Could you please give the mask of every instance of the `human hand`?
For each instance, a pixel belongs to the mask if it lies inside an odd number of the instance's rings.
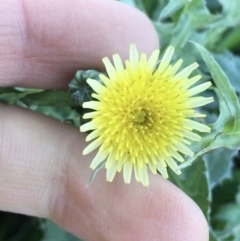
[[[150,176],[150,186],[146,188],[133,180],[130,185],[124,184],[121,175],[117,176],[112,183],[105,182],[105,170],[101,170],[92,183],[86,188],[91,172],[89,166],[93,156],[82,156],[82,151],[85,146],[84,136],[76,128],[25,109],[1,104],[0,124],[1,128],[0,183],[0,210],[21,213],[51,219],[63,228],[87,241],[102,240],[120,241],[124,240],[199,241],[204,241],[208,240],[207,224],[200,210],[195,203],[180,190],[168,181],[163,179],[159,176]],[[101,58],[105,56],[111,57],[116,51],[124,58],[128,58],[129,44],[135,42],[140,52],[145,52],[149,54],[158,47],[157,35],[150,22],[144,15],[136,10],[118,2],[107,0],[62,0],[58,1],[2,0],[0,7],[0,86],[21,86],[52,89],[66,88],[77,69],[92,68],[102,69]]]

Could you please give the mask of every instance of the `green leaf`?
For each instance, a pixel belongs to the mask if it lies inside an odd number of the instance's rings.
[[[187,3],[189,3],[189,0],[170,0],[168,3],[163,9],[159,17],[159,21],[160,19],[161,21],[171,16],[175,13]]]
[[[161,53],[163,53],[165,48],[167,48],[169,45],[169,39],[171,39],[171,32],[173,28],[174,27],[172,23],[165,23],[157,22],[153,22],[155,28],[159,36],[160,43],[161,49]]]
[[[227,132],[235,131],[236,130],[240,130],[240,107],[239,103],[238,98],[226,75],[223,71],[219,65],[204,47],[196,43],[193,43],[196,47],[200,53],[203,59],[209,70],[213,80],[228,108],[230,112],[230,114],[232,118],[231,126],[230,130],[227,130]]]
[[[235,203],[226,204],[223,206],[221,206],[213,218],[219,222],[220,222],[224,223],[224,227],[220,230],[215,230],[215,232],[220,240],[232,240],[239,241],[238,237],[240,237],[240,188],[236,195],[236,198]]]
[[[44,238],[41,240],[44,241],[84,241],[76,237],[62,229],[58,226],[52,222],[47,220],[42,223],[42,228],[45,233]]]
[[[232,29],[231,30],[226,32],[228,34],[224,34],[223,37],[218,46],[218,50],[221,51],[228,49],[237,49],[239,48],[240,36],[240,26],[237,25],[237,26]]]
[[[196,162],[190,167],[186,169],[182,170],[182,174],[178,176],[170,170],[169,171],[169,176],[171,181],[181,189],[188,195],[196,202],[203,212],[206,218],[209,219],[209,215],[210,207],[209,202],[210,204],[211,199],[210,199],[208,182],[206,173],[206,169],[204,161],[200,159]]]
[[[184,168],[192,164],[194,160],[195,160],[202,155],[219,148],[224,147],[234,150],[237,150],[240,146],[240,109],[238,99],[236,94],[227,77],[218,64],[208,52],[205,48],[198,44],[194,43],[200,53],[210,72],[215,83],[217,88],[216,93],[219,97],[220,109],[220,115],[217,121],[213,125],[213,132],[210,134],[204,136],[202,142],[201,142],[203,149],[197,152],[195,156],[189,159],[184,163],[179,166],[180,169]]]
[[[223,9],[222,11],[226,21],[232,21],[234,24],[235,22],[237,23],[240,19],[239,11],[240,7],[240,1],[238,0],[233,0],[229,1],[223,0],[219,0],[219,3],[222,5]]]
[[[234,55],[229,51],[225,51],[225,52],[221,54],[217,54],[213,55],[214,59],[218,62],[222,69],[225,73],[227,76],[229,80],[231,85],[234,87],[235,91],[240,93],[240,78],[239,74],[240,66],[240,59],[239,57]]]
[[[70,123],[77,127],[81,126],[80,125],[80,115],[76,110],[66,106],[66,107],[47,106],[37,106],[34,105],[30,106],[30,108],[31,110],[36,111],[45,115],[48,116],[55,118],[61,121],[61,122]]]
[[[207,25],[219,19],[219,16],[214,15],[210,14],[209,10],[207,9],[206,4],[204,0],[191,0],[193,1],[189,1],[189,3],[185,4],[184,8],[177,23],[175,28],[172,32],[172,34],[171,45],[175,46],[177,48],[182,48],[190,37],[192,33],[199,29],[206,28]]]
[[[29,94],[30,93],[24,92],[26,93],[18,93],[13,90],[13,92],[5,93],[0,94],[0,101],[4,102],[5,103],[10,105],[15,104],[21,99]]]
[[[34,105],[43,106],[77,106],[77,104],[76,104],[68,91],[58,91],[46,90],[41,92],[32,94],[28,94],[22,98],[20,100],[28,106]]]
[[[150,17],[152,16],[155,10],[158,6],[158,0],[150,0],[152,1],[146,0],[142,0],[142,2],[146,11]]]
[[[228,122],[231,117],[232,116],[228,115],[229,111],[228,107],[221,95],[218,89],[217,88],[213,88],[218,98],[219,107],[219,111],[220,113],[216,122],[211,125],[212,131],[221,132],[225,124],[226,123]]]
[[[212,230],[210,229],[209,241],[220,241]]]
[[[218,184],[220,184],[226,179],[232,178],[231,177],[232,162],[231,159],[234,151],[223,148],[220,148],[204,156],[203,158],[205,162],[207,170],[209,174],[209,183],[210,189],[211,189]]]
[[[211,143],[210,145],[200,151],[191,158],[190,158],[185,162],[180,165],[179,164],[179,169],[182,169],[187,167],[191,165],[195,160],[203,155],[208,153],[219,148],[225,147],[226,148],[234,150],[238,150],[240,147],[240,130],[239,132],[225,133],[219,133]]]
[[[72,97],[79,106],[82,106],[82,103],[86,101],[92,100],[92,96],[91,95],[93,92],[92,88],[89,86],[87,82],[86,82],[88,78],[94,79],[102,83],[102,82],[99,77],[100,72],[91,69],[89,70],[80,70],[76,72],[75,76],[69,84],[69,90],[71,94]]]
[[[208,28],[210,29],[206,31],[206,39],[204,43],[205,46],[212,49],[217,49],[221,50],[222,46],[221,42],[226,40],[225,39],[224,33],[228,30],[233,28],[239,25],[240,17],[239,11],[240,7],[240,1],[238,0],[233,0],[229,1],[223,0],[219,0],[219,1],[222,6],[222,10],[219,20],[213,24],[211,24],[211,28]]]

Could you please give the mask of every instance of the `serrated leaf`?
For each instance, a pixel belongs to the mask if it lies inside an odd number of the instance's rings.
[[[218,89],[230,112],[230,114],[233,120],[232,129],[227,131],[229,132],[234,131],[239,129],[240,131],[240,107],[239,103],[238,98],[226,75],[223,71],[219,65],[204,47],[196,43],[193,43],[196,47],[200,53],[211,74],[212,78]]]
[[[218,184],[220,184],[226,179],[232,178],[231,177],[232,162],[231,159],[234,151],[223,148],[220,148],[204,156],[203,158],[205,162],[207,170],[209,174],[209,183],[210,189],[211,189]]]
[[[230,116],[226,114],[229,113],[229,110],[224,100],[220,94],[219,90],[217,88],[213,88],[218,98],[219,107],[219,111],[220,113],[216,122],[211,125],[212,131],[221,132],[226,122],[227,124],[228,120],[229,122]]]
[[[234,55],[230,52],[229,51],[225,51],[225,52],[221,54],[217,54],[213,55],[214,59],[218,62],[222,69],[224,71],[228,78],[231,84],[234,88],[236,92],[240,92],[240,59],[239,57]]]
[[[205,148],[204,148],[191,158],[190,158],[185,162],[180,165],[179,164],[179,169],[182,169],[187,167],[191,165],[195,160],[203,155],[208,153],[219,148],[225,147],[226,148],[233,150],[238,150],[240,147],[240,130],[239,132],[225,133],[219,133],[211,143],[210,145]]]
[[[217,121],[213,125],[213,133],[209,134],[210,135],[204,137],[202,141],[202,145],[203,149],[197,152],[195,156],[189,159],[184,163],[179,166],[180,169],[184,168],[192,164],[194,160],[195,160],[202,155],[219,148],[224,147],[234,150],[238,149],[240,146],[240,122],[239,120],[240,112],[238,99],[234,90],[230,84],[228,79],[218,64],[208,52],[206,49],[198,44],[194,43],[199,51],[209,70],[215,83],[217,88],[216,93],[219,97],[220,109],[220,115]]]

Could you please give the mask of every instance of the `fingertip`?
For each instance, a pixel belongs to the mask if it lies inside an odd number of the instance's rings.
[[[0,43],[3,50],[2,56],[6,55],[10,56],[14,55],[13,59],[6,64],[12,68],[11,79],[7,72],[5,76],[1,76],[0,81],[2,85],[18,85],[30,87],[49,88],[66,88],[68,83],[73,77],[75,73],[78,69],[86,69],[93,68],[101,70],[104,69],[101,59],[106,56],[110,57],[117,52],[124,60],[128,58],[130,43],[136,43],[139,52],[144,52],[150,55],[152,51],[158,47],[159,43],[158,36],[153,25],[146,15],[134,8],[117,1],[107,0],[54,0],[50,1],[46,0],[39,1],[23,0],[13,7],[21,6],[14,10],[10,3],[7,16],[13,16],[11,22],[9,18],[4,18],[0,24],[8,26],[14,34],[18,30],[18,26],[25,26],[21,28],[21,37],[19,34],[13,38],[7,35],[7,39],[0,39]],[[14,17],[17,10],[18,17]]]
[[[159,215],[159,219],[163,220],[161,225],[162,233],[162,240],[192,241],[209,241],[209,236],[208,223],[202,211],[196,203],[188,196],[184,192],[178,188],[173,184],[167,180],[158,177],[162,180],[154,180],[153,186],[155,190],[156,196],[156,200],[162,198],[162,207],[166,210],[162,211],[159,211],[157,215]],[[163,213],[165,216],[163,219]]]
[[[103,22],[106,31],[104,31],[104,40],[101,47],[103,52],[102,56],[112,57],[113,54],[117,53],[125,60],[129,58],[129,48],[131,43],[135,43],[139,52],[141,53],[143,52],[150,56],[155,49],[159,48],[159,41],[157,33],[152,23],[148,17],[142,12],[130,6],[120,2],[115,1],[103,0],[105,1],[99,0],[97,1],[93,0],[91,1],[98,5],[100,1],[105,7],[104,15],[109,17],[105,17],[106,22]],[[111,22],[109,23],[108,19],[110,16]]]

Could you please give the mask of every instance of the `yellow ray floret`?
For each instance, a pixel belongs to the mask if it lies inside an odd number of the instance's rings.
[[[200,141],[201,137],[192,131],[195,130],[202,132],[210,132],[210,127],[188,118],[204,117],[193,109],[205,105],[213,101],[213,97],[207,98],[195,95],[201,93],[211,86],[211,81],[192,87],[202,76],[189,77],[192,71],[198,67],[197,62],[191,65],[178,72],[182,62],[182,60],[177,61],[174,65],[170,65],[170,63],[175,49],[171,46],[167,49],[158,67],[156,68],[159,54],[159,50],[155,50],[148,61],[144,53],[139,56],[136,46],[133,43],[130,47],[130,58],[123,64],[121,59],[118,54],[113,55],[113,65],[107,57],[103,59],[108,76],[101,75],[99,76],[103,83],[101,85],[97,80],[91,79],[86,80],[94,92],[93,96],[96,100],[83,103],[84,108],[92,109],[92,111],[84,115],[83,118],[92,120],[80,127],[81,132],[92,131],[86,138],[87,141],[93,141],[84,149],[83,154],[87,154],[98,148],[98,151],[90,166],[93,169],[97,168],[101,163],[105,162],[105,167],[107,170],[106,177],[108,181],[112,181],[117,172],[123,171],[123,176],[125,183],[130,183],[133,171],[137,181],[142,183],[145,187],[149,185],[148,170],[155,174],[159,172],[164,178],[168,177],[167,170],[167,166],[180,175],[176,161],[183,162],[182,154],[190,156],[194,154],[188,147],[192,141]]]

